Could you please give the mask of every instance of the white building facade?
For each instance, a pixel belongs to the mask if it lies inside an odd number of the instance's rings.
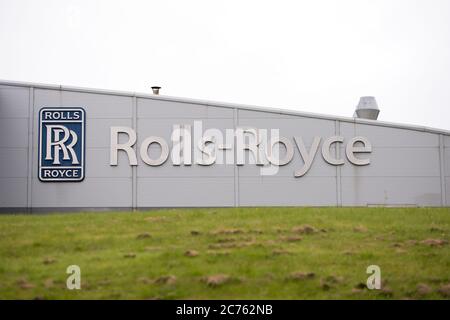
[[[431,128],[387,123],[378,121],[328,116],[273,109],[144,94],[0,81],[0,207],[3,212],[20,211],[130,209],[169,207],[298,206],[450,206],[450,132]]]

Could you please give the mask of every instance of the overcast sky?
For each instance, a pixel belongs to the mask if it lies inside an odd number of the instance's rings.
[[[375,95],[381,110],[380,120],[429,126],[450,129],[450,0],[323,0],[295,1],[193,0],[127,1],[0,0],[0,79],[144,92],[151,92],[150,85],[162,85],[162,94],[168,95],[256,105],[351,117],[361,95]]]

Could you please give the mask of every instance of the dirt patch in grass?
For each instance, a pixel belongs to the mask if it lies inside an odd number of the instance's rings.
[[[315,273],[311,272],[294,272],[289,275],[288,275],[286,279],[295,281],[311,279],[315,278]]]
[[[53,279],[49,278],[50,279],[46,279],[44,282],[44,287],[48,289],[53,288],[55,284]]]
[[[360,233],[364,233],[368,231],[367,227],[360,225],[359,226],[355,226],[353,229],[354,232]]]
[[[231,238],[225,238],[223,239],[217,239],[218,243],[214,243],[209,245],[208,248],[211,249],[222,249],[241,248],[251,246],[262,245],[258,242],[254,240],[256,239],[250,238],[237,239]]]
[[[274,256],[281,255],[288,255],[292,254],[292,252],[288,250],[284,249],[275,249],[272,251],[272,255],[276,255]]]
[[[43,259],[43,264],[47,265],[55,263],[57,260],[54,258],[51,257],[47,257]]]
[[[137,236],[136,239],[140,240],[149,238],[151,237],[150,233],[146,232],[144,233],[142,233]]]
[[[383,286],[380,291],[379,291],[382,296],[389,297],[393,297],[394,293],[392,289],[391,288],[387,286]]]
[[[400,248],[403,247],[403,244],[399,243],[394,243],[389,246],[396,248]]]
[[[219,238],[221,239],[217,239],[216,242],[219,243],[233,243],[237,241],[237,239],[233,238]]]
[[[35,285],[27,280],[26,278],[21,278],[16,282],[18,286],[22,289],[31,289],[35,287]]]
[[[226,238],[220,238],[215,241],[218,243],[245,243],[254,242],[255,240],[255,238],[249,237],[244,237],[232,238],[228,237]]]
[[[408,246],[414,246],[418,244],[418,241],[413,239],[409,239],[411,240],[408,240],[404,243]]]
[[[314,227],[310,225],[302,225],[300,226],[296,226],[292,228],[292,232],[300,234],[312,234],[320,232]]]
[[[333,288],[333,284],[325,282],[321,282],[320,286],[322,290],[327,291],[331,290]]]
[[[421,284],[418,284],[416,290],[416,294],[421,297],[425,296],[431,293],[432,293],[432,288],[428,285],[423,283],[419,283]]]
[[[281,240],[279,241],[288,242],[298,242],[302,240],[303,238],[299,236],[283,236],[279,238]]]
[[[140,283],[146,284],[150,284],[154,282],[153,281],[147,277],[141,277],[136,280]]]
[[[176,283],[177,279],[177,277],[173,275],[164,275],[159,277],[154,280],[154,283],[159,284],[167,284],[172,285]]]
[[[252,230],[248,230],[247,233],[252,234],[263,234],[264,232],[263,230],[257,229],[250,229]]]
[[[231,252],[227,250],[216,251],[212,250],[208,250],[206,253],[209,255],[216,256],[226,256],[230,255]]]
[[[438,293],[439,293],[445,298],[450,298],[450,283],[443,285],[438,289]]]
[[[202,279],[208,286],[213,287],[217,287],[223,285],[232,281],[232,277],[226,274],[215,274],[217,275],[212,275],[205,277]]]
[[[367,285],[368,284],[362,282],[358,283],[357,285],[355,285],[354,289],[358,289],[360,290],[367,289]]]
[[[423,244],[428,245],[434,247],[438,247],[443,246],[448,244],[448,241],[443,239],[426,239],[420,242]]]
[[[199,255],[199,252],[195,250],[187,250],[184,254],[185,256],[190,257],[195,257]]]
[[[213,235],[217,235],[228,234],[226,235],[233,234],[241,234],[245,232],[241,229],[231,228],[229,229],[221,229],[217,230],[212,233]]]
[[[332,289],[336,287],[337,285],[345,283],[344,282],[344,278],[340,276],[331,275],[323,278],[322,278],[320,282],[322,290],[327,291]]]
[[[330,275],[330,276],[325,277],[323,280],[326,282],[334,284],[339,284],[344,282],[344,278],[341,276]]]

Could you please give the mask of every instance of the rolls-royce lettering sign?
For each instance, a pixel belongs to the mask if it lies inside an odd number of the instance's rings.
[[[295,149],[302,160],[303,165],[294,169],[293,176],[302,177],[309,171],[317,154],[321,153],[324,161],[330,165],[336,166],[343,165],[347,162],[356,166],[370,165],[370,159],[367,154],[372,152],[372,147],[370,142],[366,137],[358,136],[345,141],[343,136],[333,136],[325,138],[315,136],[308,140],[300,135],[288,138],[279,135],[279,129],[240,128],[223,130],[211,128],[204,131],[202,121],[194,121],[193,129],[190,124],[175,124],[172,129],[169,142],[162,137],[156,136],[143,137],[139,146],[135,147],[138,140],[136,131],[129,127],[111,127],[110,134],[111,143],[110,148],[110,166],[118,166],[118,152],[124,152],[128,157],[129,165],[138,166],[138,155],[147,166],[159,166],[169,160],[175,166],[187,166],[194,165],[209,166],[215,164],[234,164],[238,166],[249,164],[260,166],[260,175],[277,175],[279,166],[288,165],[294,159]],[[150,156],[149,149],[153,144],[159,150]],[[342,144],[345,150],[340,156],[338,150]],[[247,162],[246,151],[250,154]]]

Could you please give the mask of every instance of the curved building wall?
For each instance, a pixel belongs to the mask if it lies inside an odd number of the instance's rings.
[[[368,206],[372,205],[397,206],[448,206],[450,201],[450,135],[446,131],[327,116],[323,116],[227,104],[127,93],[5,82],[0,82],[0,207],[3,211],[33,209],[40,210],[171,207],[272,206]],[[248,128],[279,129],[279,135],[291,140],[294,147],[292,160],[272,175],[261,175],[261,167],[255,164],[225,164],[199,165],[195,163],[174,165],[171,156],[162,165],[152,166],[145,164],[139,154],[139,147],[148,136],[159,136],[170,144],[175,124],[194,126],[200,120],[204,131],[213,127],[226,135],[226,129]],[[84,179],[79,182],[44,182],[39,179],[39,111],[44,107],[82,107],[86,113],[85,134],[85,166]],[[118,153],[117,165],[111,165],[111,127],[128,127],[136,133],[137,141],[132,147],[136,154],[137,165],[130,165],[130,159],[123,150]],[[346,158],[345,146],[353,137],[366,137],[371,143],[372,151],[364,156],[370,159],[370,164],[362,166],[354,165]],[[311,149],[315,137],[320,137],[321,141],[311,166],[305,175],[296,178],[293,173],[304,165],[304,161],[293,137],[301,137],[307,151]],[[324,160],[321,150],[325,138],[340,135],[345,142],[332,144],[328,151],[336,158],[345,160],[343,165],[331,165]],[[149,147],[149,155],[154,158],[158,156],[159,150]],[[230,158],[236,158],[235,150],[224,150],[224,155],[231,152]],[[121,143],[127,138],[120,135]]]

